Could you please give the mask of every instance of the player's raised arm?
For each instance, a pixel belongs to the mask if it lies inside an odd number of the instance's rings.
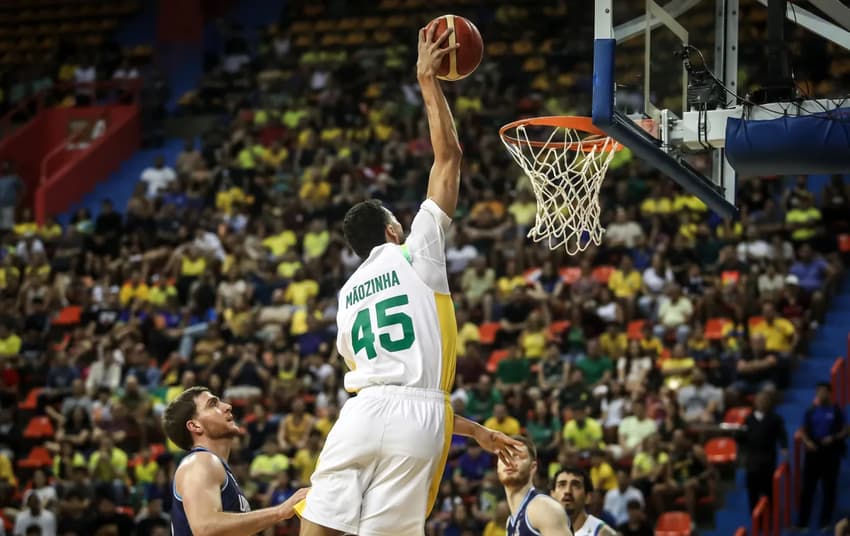
[[[453,30],[447,29],[441,36],[435,36],[437,24],[433,24],[428,28],[422,28],[419,33],[417,76],[421,89],[429,126],[431,143],[434,151],[434,162],[430,173],[427,194],[449,217],[453,217],[456,208],[459,186],[460,166],[462,154],[452,114],[436,74],[445,55],[459,46],[457,45],[440,48]]]
[[[529,503],[527,511],[528,521],[542,536],[573,536],[564,508],[555,500],[545,496],[540,496]]]
[[[221,487],[227,477],[221,462],[212,455],[197,452],[191,459],[186,461],[175,477],[175,489],[182,498],[183,505],[192,533],[196,536],[246,536],[255,534],[282,521],[290,518],[295,514],[294,505],[306,496],[307,488],[302,488],[281,505],[243,513],[222,512]]]

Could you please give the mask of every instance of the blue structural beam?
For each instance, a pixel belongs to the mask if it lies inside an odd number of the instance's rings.
[[[627,147],[638,157],[648,162],[661,172],[698,197],[712,210],[720,216],[726,218],[734,218],[737,214],[737,209],[725,199],[719,188],[685,162],[672,156],[661,149],[659,140],[653,138],[628,118],[614,109],[614,63],[615,39],[594,39],[594,61],[592,118],[593,124],[610,136]]]

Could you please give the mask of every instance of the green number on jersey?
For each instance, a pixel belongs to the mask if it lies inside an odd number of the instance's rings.
[[[359,353],[361,350],[366,349],[368,359],[374,359],[377,354],[374,346],[375,338],[372,330],[370,317],[368,309],[363,309],[357,313],[352,329],[352,347],[355,354]]]
[[[403,334],[399,340],[393,340],[389,333],[380,333],[379,342],[382,348],[389,352],[396,352],[408,349],[412,346],[415,340],[412,320],[409,315],[403,312],[389,313],[389,309],[409,304],[408,295],[398,295],[381,301],[375,304],[377,327],[382,329],[397,325],[401,326]],[[365,348],[368,359],[373,359],[378,356],[375,347],[375,336],[372,329],[371,320],[369,309],[362,309],[356,315],[352,329],[352,348],[355,355]]]

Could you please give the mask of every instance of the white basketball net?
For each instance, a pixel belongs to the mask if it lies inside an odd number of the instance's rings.
[[[508,141],[503,135],[502,140],[508,151],[530,180],[537,203],[535,224],[527,236],[536,242],[546,242],[550,250],[564,246],[568,254],[573,255],[585,250],[591,243],[599,245],[605,232],[600,223],[600,188],[606,172],[619,146],[613,138],[596,136],[585,138],[588,134],[582,131],[569,128],[551,127],[552,132],[542,144],[540,138],[530,138],[525,126],[519,125],[509,134],[515,139]]]

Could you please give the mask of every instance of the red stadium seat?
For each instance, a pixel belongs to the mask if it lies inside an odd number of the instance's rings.
[[[733,270],[729,270],[721,272],[721,281],[723,285],[731,284],[736,283],[740,280],[740,272]]]
[[[752,407],[740,406],[738,407],[734,407],[727,410],[724,416],[724,424],[743,425],[746,419],[752,412]]]
[[[54,434],[54,428],[49,418],[45,416],[37,416],[32,418],[31,418],[27,426],[24,431],[23,436],[28,439],[52,438]]]
[[[29,392],[25,400],[18,404],[18,408],[24,410],[36,410],[38,406],[38,398],[43,389],[41,388],[32,388]]]
[[[850,251],[850,234],[839,234],[838,240],[839,250],[842,252],[846,252]]]
[[[704,446],[705,453],[709,462],[713,464],[727,464],[736,462],[737,458],[737,443],[734,439],[725,437],[718,437],[709,440]]]
[[[59,326],[68,326],[77,325],[81,322],[82,308],[79,306],[67,306],[61,310],[59,314],[53,319],[53,324]]]
[[[53,460],[49,452],[45,447],[34,447],[25,459],[18,461],[18,466],[26,468],[37,468],[52,466]]]
[[[656,523],[655,536],[690,536],[692,529],[692,521],[688,513],[675,511],[662,514]]]
[[[570,285],[574,283],[581,277],[581,269],[578,267],[565,267],[558,271],[560,276],[564,283]]]
[[[753,329],[760,324],[764,323],[764,318],[760,316],[753,316],[748,319],[748,325],[751,330]]]
[[[497,322],[489,322],[479,325],[479,336],[481,344],[490,345],[494,343],[496,335],[500,328],[500,324]]]
[[[711,340],[718,340],[723,338],[725,328],[731,321],[725,318],[712,318],[706,322],[704,334],[705,338]]]
[[[493,373],[497,372],[499,362],[505,359],[508,355],[508,350],[494,350],[491,354],[488,360],[487,367],[488,372]]]
[[[611,275],[615,269],[613,266],[599,266],[593,270],[592,274],[592,278],[601,284],[607,285]]]
[[[628,323],[627,334],[629,339],[634,340],[639,340],[643,338],[643,327],[645,323],[645,320],[635,320]]]
[[[570,328],[571,322],[567,320],[562,320],[560,321],[556,321],[551,323],[548,328],[547,335],[550,340],[557,339],[562,333]]]

